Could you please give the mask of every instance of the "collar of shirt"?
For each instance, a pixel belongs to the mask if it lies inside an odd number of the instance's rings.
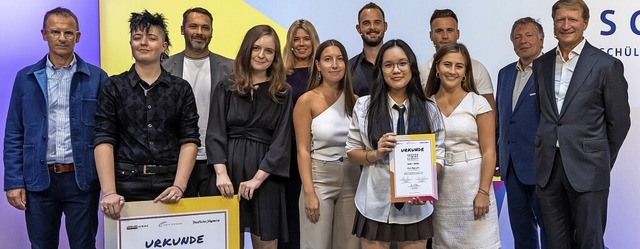
[[[371,67],[372,69],[374,66],[375,65],[366,60],[367,59],[365,58],[364,51],[357,55],[356,60],[356,64],[359,65],[363,65],[363,64]]]
[[[521,61],[519,59],[516,64],[516,68],[518,72],[524,72],[526,70],[532,70],[533,61],[523,69],[521,65]],[[543,55],[542,51],[536,58],[538,58]]]
[[[51,61],[50,60],[48,55],[46,58],[46,68],[53,71],[56,71],[60,69],[70,70],[75,71],[75,70],[77,66],[77,62],[76,57],[74,52],[72,59],[72,60],[69,65],[62,67],[55,67]]]
[[[572,49],[568,56],[568,61],[572,60],[575,57],[580,55],[585,45],[586,41],[587,40],[583,37],[581,42],[575,47]],[[555,51],[556,53],[556,58],[558,58],[564,62],[566,62],[562,56],[562,52],[560,50],[559,46],[557,46]]]
[[[399,107],[404,106],[407,110],[409,107],[409,103],[408,98],[403,101],[405,102],[401,103],[396,103],[394,99],[388,94],[387,93],[388,101],[388,107],[391,111],[393,109],[393,105],[398,105]]]
[[[137,72],[135,69],[135,64],[133,64],[128,72],[129,83],[131,87],[135,87],[138,83],[142,81]],[[160,75],[156,81],[148,85],[152,86],[158,84],[164,84],[168,85],[170,81],[171,83],[170,73],[166,71],[162,66]]]

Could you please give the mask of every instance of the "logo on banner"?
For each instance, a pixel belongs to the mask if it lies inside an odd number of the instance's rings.
[[[609,47],[601,48],[601,50],[613,56],[618,57],[626,56],[627,57],[635,56],[636,57],[640,56],[640,54],[637,48],[630,45],[618,47]],[[600,18],[601,22],[609,27],[609,30],[601,30],[600,33],[603,36],[609,36],[613,34],[617,31],[617,24],[612,20],[608,17],[615,15],[615,10],[609,9],[602,11]],[[629,29],[636,35],[640,36],[640,26],[638,23],[640,20],[640,9],[631,15],[629,19]]]

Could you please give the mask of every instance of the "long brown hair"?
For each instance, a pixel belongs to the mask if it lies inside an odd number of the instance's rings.
[[[321,59],[321,55],[324,50],[329,47],[334,46],[338,47],[340,51],[344,61],[345,65],[345,73],[343,77],[339,83],[339,90],[342,90],[345,96],[345,106],[344,106],[346,114],[351,117],[356,100],[353,89],[350,71],[349,60],[345,47],[337,40],[332,39],[322,42],[318,47],[316,52],[314,56],[314,63],[312,63],[312,67],[310,79],[309,83],[307,87],[306,92],[314,89],[321,85],[322,81],[323,81],[322,76],[318,69],[316,65]]]
[[[429,74],[425,91],[425,96],[431,96],[435,94],[439,91],[441,83],[441,79],[438,77],[436,75],[438,65],[441,61],[444,56],[450,53],[461,53],[465,59],[465,74],[463,80],[461,84],[462,89],[467,92],[473,92],[479,94],[477,90],[473,76],[472,66],[470,56],[466,46],[460,43],[450,43],[445,45],[438,50],[434,56],[434,61]]]
[[[273,37],[275,45],[275,49],[274,58],[266,73],[271,84],[269,88],[269,94],[272,100],[277,103],[281,103],[281,97],[285,96],[288,87],[286,81],[286,77],[281,53],[280,42],[277,34],[273,28],[267,25],[257,25],[248,30],[243,40],[235,60],[232,76],[232,83],[229,89],[241,96],[245,96],[250,93],[253,88],[251,61],[251,54],[254,43],[262,36],[269,35]]]

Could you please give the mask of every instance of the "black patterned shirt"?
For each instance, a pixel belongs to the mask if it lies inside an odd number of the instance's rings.
[[[173,76],[163,69],[157,80],[150,85],[141,80],[133,65],[130,70],[108,78],[98,97],[95,119],[96,123],[94,145],[108,143],[114,146],[115,162],[138,164],[157,164],[164,165],[177,164],[181,145],[187,143],[193,143],[200,146],[198,123],[198,116],[193,92],[188,82],[178,77]]]

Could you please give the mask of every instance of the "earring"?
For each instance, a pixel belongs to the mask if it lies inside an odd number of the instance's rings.
[[[294,51],[294,48],[291,48],[291,51]]]
[[[466,75],[464,76],[463,77],[461,82],[465,82],[466,80]]]
[[[439,78],[440,75],[439,72],[436,72],[435,77],[438,78]]]
[[[321,80],[322,75],[320,74],[318,74],[318,80]]]

